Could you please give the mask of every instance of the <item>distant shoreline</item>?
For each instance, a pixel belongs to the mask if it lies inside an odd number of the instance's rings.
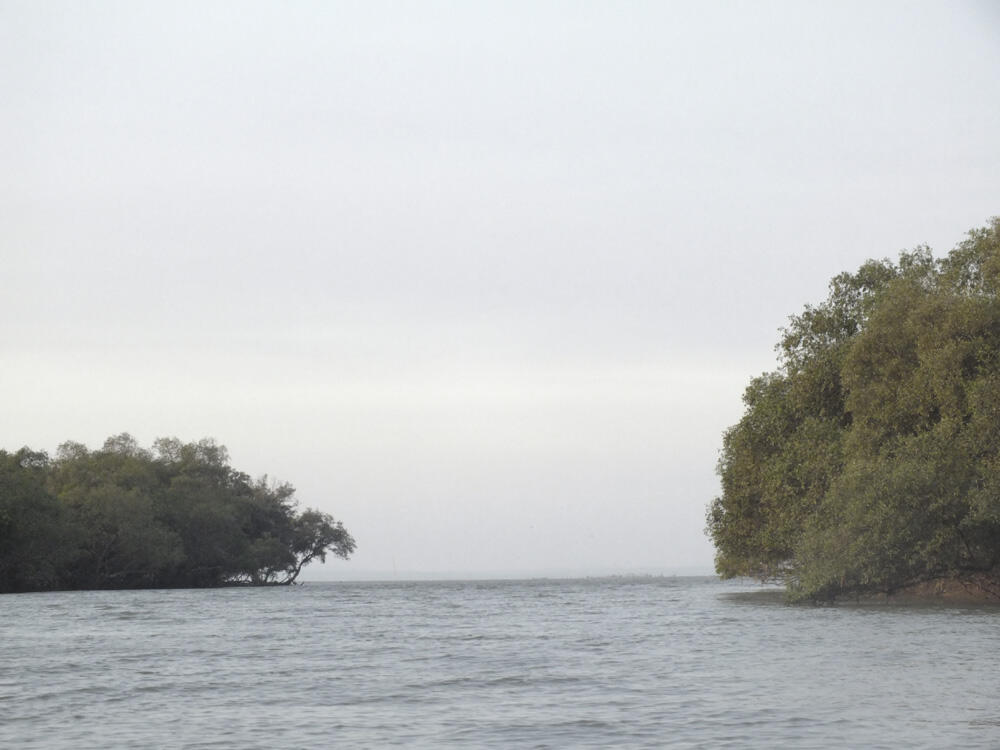
[[[457,581],[527,580],[539,579],[564,580],[606,578],[627,578],[718,577],[711,567],[699,566],[656,569],[615,570],[559,569],[474,571],[382,570],[352,570],[346,567],[317,566],[304,570],[298,583],[325,583],[348,582]]]

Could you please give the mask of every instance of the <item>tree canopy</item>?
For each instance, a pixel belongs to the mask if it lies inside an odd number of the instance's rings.
[[[108,439],[99,451],[71,441],[60,446],[55,457],[25,448],[13,453],[0,450],[0,592],[63,589],[182,587],[293,583],[305,564],[330,554],[347,559],[356,543],[340,522],[314,509],[298,512],[292,485],[255,479],[230,467],[226,448],[208,439],[186,444],[172,438],[157,439],[151,450],[143,449],[127,432]]]
[[[738,575],[785,581],[792,598],[828,599],[847,594],[892,592],[937,579],[957,580],[1000,596],[1000,217],[972,232],[947,257],[936,260],[926,246],[900,254],[898,262],[869,260],[854,273],[842,273],[831,281],[827,300],[792,317],[778,344],[780,368],[752,380],[744,393],[745,414],[725,432],[718,468],[723,492],[707,508],[707,530],[716,545],[716,568],[724,578]]]

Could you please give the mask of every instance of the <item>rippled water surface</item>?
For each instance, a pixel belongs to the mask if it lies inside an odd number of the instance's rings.
[[[293,588],[62,593],[0,596],[0,748],[170,748],[457,747],[481,748],[584,747],[827,748],[1000,747],[1000,609],[874,606],[822,608],[785,606],[780,597],[749,585],[703,578],[608,580],[310,584]]]

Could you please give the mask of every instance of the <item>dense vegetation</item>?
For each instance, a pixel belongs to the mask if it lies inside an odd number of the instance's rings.
[[[63,443],[54,459],[24,447],[15,453],[0,451],[0,592],[72,589],[168,587],[205,587],[238,584],[293,583],[305,564],[330,552],[345,559],[354,549],[355,542],[339,521],[312,509],[297,512],[291,485],[270,483],[266,477],[255,481],[230,467],[225,448],[208,439],[186,445],[175,439],[157,439],[152,450],[141,449],[130,435],[124,434],[108,439],[101,450],[91,451],[79,443]]]
[[[1000,222],[1000,218],[973,232],[945,258],[936,261],[925,246],[900,255],[898,262],[868,261],[855,274],[843,273],[832,280],[827,300],[792,317],[779,342],[780,369],[754,379],[745,391],[745,416],[725,433],[719,465],[723,493],[708,507],[708,531],[717,548],[717,572],[726,577],[741,575],[785,581],[793,598],[828,599],[847,594],[891,592],[945,578],[1000,596]]]

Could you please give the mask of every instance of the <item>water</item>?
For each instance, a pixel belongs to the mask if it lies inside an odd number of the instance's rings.
[[[59,593],[0,596],[0,748],[249,748],[392,747],[546,748],[550,747],[803,748],[1000,747],[1000,609],[872,606],[823,608],[785,606],[779,596],[744,583],[670,579],[312,584],[293,588]]]

